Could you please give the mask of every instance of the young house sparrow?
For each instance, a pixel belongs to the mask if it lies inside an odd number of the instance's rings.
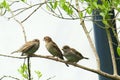
[[[45,36],[44,39],[44,40],[46,44],[46,46],[45,44],[46,48],[52,55],[61,59],[64,60],[63,55],[61,51],[58,47],[56,43],[52,41],[52,40],[49,36]],[[67,63],[66,65],[68,66]]]
[[[22,56],[26,55],[29,56],[33,54],[38,50],[40,42],[38,39],[34,39],[34,40],[26,42],[21,48],[16,51],[12,52],[11,54],[19,52],[22,52]]]
[[[84,59],[89,59],[86,57],[82,56],[82,54],[73,48],[68,47],[70,46],[65,45],[65,47],[64,45],[62,49],[64,53],[65,54],[63,54],[67,60],[69,62],[73,62],[77,63],[79,60]]]

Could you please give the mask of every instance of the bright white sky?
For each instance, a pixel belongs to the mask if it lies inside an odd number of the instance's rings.
[[[56,42],[60,49],[65,45],[68,45],[76,49],[82,53],[85,56],[89,58],[89,60],[82,60],[77,63],[91,68],[96,68],[94,55],[90,47],[86,37],[81,26],[80,25],[79,20],[72,21],[68,20],[59,19],[50,15],[46,13],[41,9],[38,11],[33,15],[23,24],[25,28],[27,36],[27,39],[28,41],[36,38],[40,39],[40,47],[36,54],[49,55],[51,54],[46,50],[44,40],[43,42],[43,37],[45,36],[49,36]],[[39,70],[41,71],[43,75],[41,78],[41,80],[45,80],[50,77],[54,76],[56,77],[50,80],[98,80],[97,78],[97,74],[92,73],[88,71],[71,66],[70,67],[66,67],[65,64],[58,62],[50,60],[39,58],[32,58],[31,60],[32,72],[34,79],[34,80],[38,80],[35,78],[37,78],[34,74],[34,70]],[[0,35],[1,39],[0,44],[0,54],[6,54],[11,55],[10,52],[16,50],[24,44],[24,39],[21,27],[20,26],[20,25],[13,20],[8,21],[6,18],[2,17],[0,17]],[[19,59],[8,58],[4,57],[0,57],[0,77],[4,75],[8,75],[18,77],[20,78],[21,77],[17,70],[23,62],[23,60]],[[86,25],[90,30],[92,28],[92,24],[91,22],[87,22]],[[22,55],[19,53],[15,53],[17,54],[13,54],[13,55],[18,56]],[[93,29],[92,32],[90,34],[92,37],[93,39]],[[9,79],[3,79],[6,80],[11,80]]]

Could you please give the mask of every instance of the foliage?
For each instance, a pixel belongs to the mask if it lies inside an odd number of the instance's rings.
[[[22,80],[28,80],[29,79],[28,72],[28,68],[26,64],[22,64],[24,65],[21,65],[19,69],[18,70],[18,71],[21,75],[22,76]],[[38,78],[38,80],[42,77],[42,73],[38,70],[33,71],[35,72]]]
[[[28,68],[26,64],[22,64],[24,65],[21,65],[19,69],[18,70],[18,71],[21,75],[23,78],[23,80],[26,79],[27,80],[28,78]]]
[[[38,77],[38,80],[42,77],[42,73],[40,71],[36,70],[35,72]]]
[[[101,4],[97,4],[99,3],[97,1],[99,0],[79,0],[80,3],[87,3],[88,5],[85,9],[85,10],[88,14],[92,14],[92,11],[97,9],[98,10],[100,11],[100,15],[104,18],[102,19],[106,19],[107,16],[110,15],[109,12],[110,10],[114,9],[118,11],[119,13],[120,9],[119,7],[120,7],[119,3],[120,5],[120,1],[118,0],[115,1],[111,0],[101,0]],[[61,9],[62,9],[69,15],[73,15],[74,11],[73,11],[75,8],[74,4],[73,6],[74,2],[73,4],[74,1],[70,0],[57,0],[59,1],[55,0],[48,0],[50,1],[49,4],[51,9],[56,9],[57,7],[61,7]],[[82,7],[81,5],[80,7]]]
[[[10,9],[9,3],[5,0],[3,0],[0,4],[0,9],[4,9],[9,11]]]
[[[120,47],[118,45],[117,50],[117,52],[120,57]]]
[[[52,2],[52,0],[49,1],[51,2],[48,2],[47,7],[48,8],[50,8],[48,10],[54,9],[55,10],[58,6],[64,10],[68,15],[72,15],[73,14],[73,10],[71,6],[69,5],[72,5],[68,2],[65,1],[67,0],[59,0],[61,1],[54,0],[54,2]]]
[[[89,14],[90,15],[93,13],[91,12],[97,9],[99,12],[100,10],[100,14],[103,18],[104,21],[105,20],[107,19],[109,15],[113,15],[109,13],[110,11],[114,9],[115,10],[118,12],[120,12],[120,0],[101,0],[101,4],[97,4],[99,3],[97,1],[99,0],[79,0],[79,4],[81,4],[80,7],[81,10],[79,11],[81,11],[79,15],[77,16],[75,16],[75,13],[78,12],[77,7],[74,5],[76,4],[75,1],[71,0],[47,0],[45,4],[47,8],[50,12],[55,13],[57,15],[56,13],[58,13],[57,9],[58,10],[59,9],[60,11],[59,7],[60,8],[64,11],[58,12],[61,14],[61,17],[64,13],[62,12],[68,13],[66,14],[73,17],[78,17],[78,16],[82,18],[85,18],[86,14],[85,13]],[[10,7],[12,3],[7,1],[8,0],[3,0],[0,4],[0,8],[1,10],[4,9],[8,11],[10,10]],[[19,2],[27,3],[27,0],[19,0]],[[106,23],[105,21],[103,23],[105,22]]]
[[[22,2],[26,2],[26,0],[21,0]]]

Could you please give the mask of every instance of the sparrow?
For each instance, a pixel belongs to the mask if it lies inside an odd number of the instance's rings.
[[[22,55],[20,56],[25,56],[25,55],[29,56],[33,54],[38,50],[40,42],[38,39],[34,39],[34,40],[26,42],[21,48],[16,51],[12,52],[11,54],[19,52],[22,52]]]
[[[64,45],[62,49],[64,53],[63,54],[65,58],[66,58],[68,62],[73,62],[77,63],[79,60],[83,59],[87,59],[89,58],[85,57],[79,52],[73,48],[71,48],[67,45],[65,45],[65,47]]]
[[[51,54],[55,57],[57,57],[63,60],[64,60],[63,55],[61,51],[55,42],[53,42],[53,41],[49,36],[45,36],[44,38],[45,44],[46,42],[45,46],[48,51],[49,53],[50,51],[50,55]],[[66,64],[67,66],[69,65],[67,64]]]

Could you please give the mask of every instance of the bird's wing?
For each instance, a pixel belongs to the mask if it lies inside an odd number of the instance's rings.
[[[61,51],[55,42],[51,42],[53,43],[53,46],[59,54],[58,53],[59,57],[60,58],[64,60],[63,55]],[[68,68],[70,66],[66,63],[65,63]]]
[[[61,50],[60,50],[55,42],[53,42],[53,46],[57,51],[61,52],[61,55],[62,53]]]
[[[58,57],[62,59],[63,59],[63,55],[61,51],[55,42],[51,42],[54,43],[52,45],[54,50],[57,54]]]
[[[28,42],[21,47],[19,51],[21,52],[25,52],[29,50],[35,46],[34,42],[30,41],[31,42]]]
[[[81,57],[85,59],[90,59],[88,58],[83,56],[81,53],[76,50],[72,48],[71,49],[74,53],[80,57]]]
[[[11,53],[11,54],[19,52],[23,52],[27,51],[31,46],[32,49],[33,45],[32,41],[28,41],[30,42],[27,42],[19,49]]]
[[[74,52],[73,53],[79,56],[83,57],[82,54],[73,48],[70,49]]]

